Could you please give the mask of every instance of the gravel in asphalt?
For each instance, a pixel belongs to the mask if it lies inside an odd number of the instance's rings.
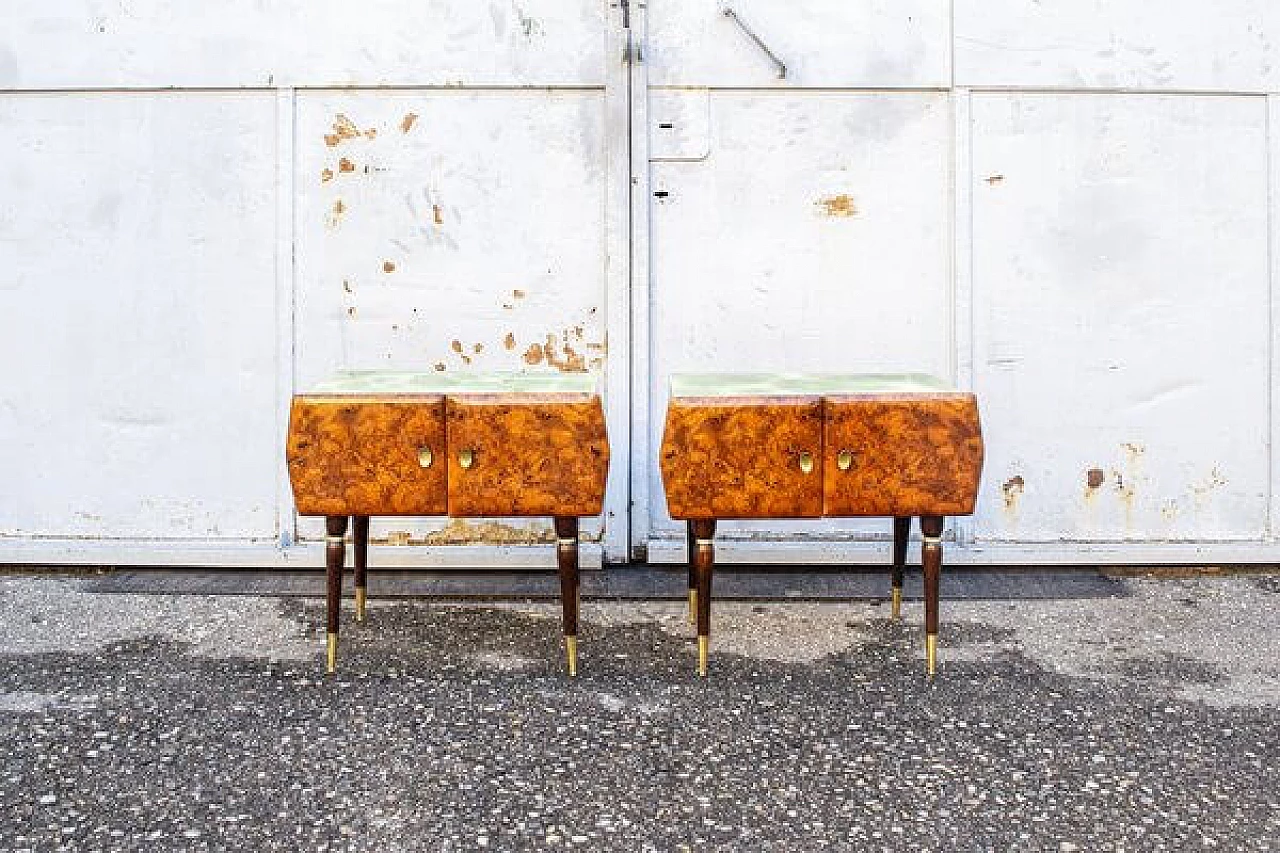
[[[696,679],[694,642],[679,604],[585,601],[579,678],[564,676],[556,607],[543,604],[449,605],[425,601],[373,604],[367,625],[345,624],[339,675],[323,676],[323,604],[305,599],[94,594],[76,579],[0,578],[0,850],[685,850],[1273,850],[1280,846],[1280,667],[1277,663],[1280,587],[1272,576],[1124,582],[1117,597],[1074,601],[944,601],[940,674],[932,684],[924,679],[919,606],[909,606],[901,623],[886,620],[886,608],[864,603],[717,603],[710,678]]]

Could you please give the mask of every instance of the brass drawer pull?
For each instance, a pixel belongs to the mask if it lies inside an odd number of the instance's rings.
[[[807,451],[802,451],[799,456],[799,468],[805,475],[812,473],[815,464],[813,454]]]
[[[471,469],[475,461],[475,453],[473,449],[467,448],[460,451],[458,459],[460,466],[465,470]]]
[[[418,449],[417,459],[420,466],[425,469],[430,468],[433,462],[433,453],[430,447],[424,446]]]
[[[837,461],[838,468],[842,471],[848,471],[852,466],[856,455],[851,450],[843,450],[838,454]]]

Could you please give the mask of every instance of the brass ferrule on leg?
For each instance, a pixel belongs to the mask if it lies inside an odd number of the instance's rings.
[[[902,587],[894,586],[891,591],[891,618],[896,619],[901,618],[902,592]]]
[[[709,637],[701,634],[698,638],[698,673],[701,678],[707,676],[709,649]]]
[[[364,622],[366,614],[367,587],[355,587],[355,596],[356,618],[358,622]]]
[[[937,634],[929,634],[926,638],[926,661],[927,675],[931,679],[935,676],[936,672],[937,646]]]
[[[336,671],[336,667],[338,644],[338,633],[327,633],[327,672],[333,675]]]
[[[578,654],[577,637],[573,635],[566,635],[564,639],[567,659],[568,672],[570,677],[575,677],[577,672],[577,664]]]
[[[697,617],[697,591],[695,587],[688,590],[688,615],[690,624],[695,624]]]

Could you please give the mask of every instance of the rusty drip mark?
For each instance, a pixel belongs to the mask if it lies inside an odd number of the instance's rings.
[[[383,271],[388,274],[392,273],[396,270],[396,266],[394,262],[388,260],[383,262]]]
[[[1091,468],[1086,473],[1086,480],[1088,488],[1096,490],[1104,484],[1105,480],[1105,474],[1100,468]]]
[[[1005,176],[1001,174],[994,174],[985,179],[988,184],[994,186],[1005,181]]]
[[[514,349],[517,343],[514,334],[509,331],[504,338],[504,347],[509,351]]]
[[[322,183],[330,182],[334,177],[334,173],[332,169],[326,167],[321,173],[321,179]]]
[[[825,198],[819,201],[820,210],[823,215],[830,217],[840,217],[851,218],[857,216],[858,210],[852,197],[847,194],[841,194]]]
[[[405,115],[400,124],[400,131],[405,134],[409,133],[419,116],[416,113],[410,112]]]
[[[443,225],[442,209],[439,204],[432,204],[433,214],[433,220],[436,225]]]
[[[356,167],[354,163],[349,159],[344,157],[339,160],[339,171],[345,173],[350,173],[355,171]]]
[[[1008,511],[1015,509],[1025,489],[1025,479],[1020,475],[1016,475],[1003,483],[1002,490],[1005,507]]]
[[[333,147],[346,140],[358,138],[361,134],[356,125],[344,114],[336,114],[333,126],[333,133],[325,135],[324,140],[328,146]]]

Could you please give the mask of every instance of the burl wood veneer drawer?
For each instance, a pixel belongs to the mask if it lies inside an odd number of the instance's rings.
[[[304,515],[440,515],[446,512],[445,406],[444,396],[381,397],[370,400],[351,395],[300,395],[293,399],[286,454],[297,510]]]
[[[823,466],[825,514],[831,516],[967,515],[973,512],[983,460],[983,449],[976,398],[967,392],[929,395],[832,396],[825,399]]]
[[[451,516],[594,516],[601,512],[607,475],[609,452],[601,399],[593,394],[518,395],[450,395],[447,400],[448,506]]]
[[[681,397],[670,400],[660,461],[670,515],[682,519],[808,518],[821,516],[823,508],[821,465],[822,445],[822,403],[817,397],[772,397],[767,400],[723,397]]]

